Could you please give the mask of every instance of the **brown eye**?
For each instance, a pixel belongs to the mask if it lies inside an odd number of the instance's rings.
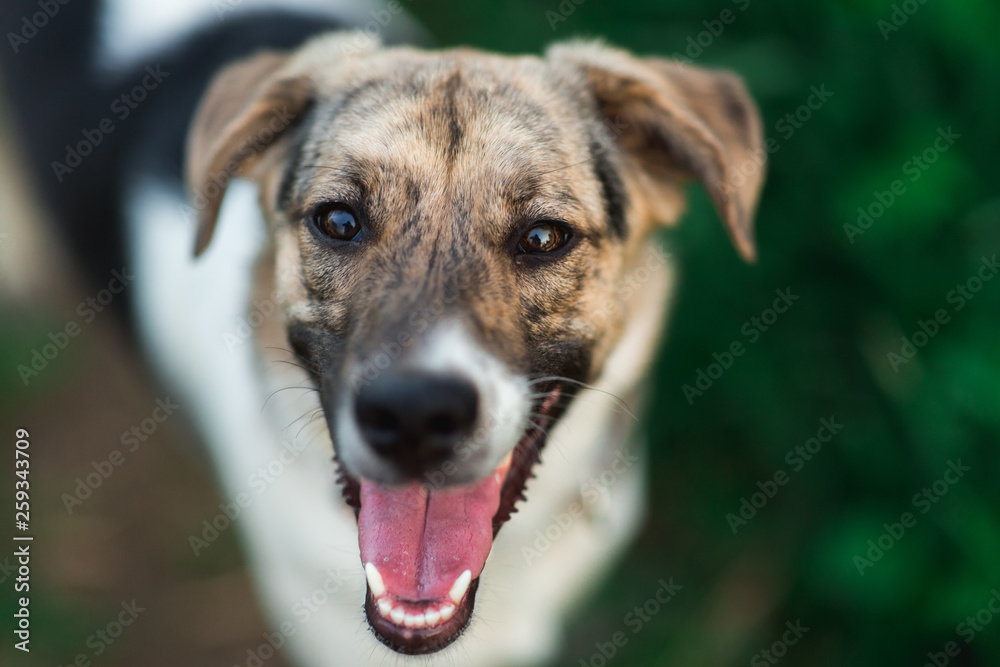
[[[553,252],[564,246],[570,236],[559,226],[550,222],[541,222],[536,224],[527,231],[518,243],[519,252],[536,254]]]
[[[322,209],[313,215],[313,222],[320,233],[332,239],[347,241],[353,239],[359,232],[361,227],[354,213],[347,207],[343,205],[336,205],[329,208]]]

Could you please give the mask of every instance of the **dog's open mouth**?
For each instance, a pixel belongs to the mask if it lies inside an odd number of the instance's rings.
[[[424,654],[442,649],[459,637],[471,618],[479,579],[497,532],[514,512],[545,440],[545,432],[557,418],[560,390],[558,386],[545,393],[534,406],[529,426],[514,449],[489,476],[471,484],[437,489],[419,481],[397,486],[384,486],[368,480],[358,480],[342,472],[345,499],[357,510],[361,558],[368,581],[365,609],[369,623],[382,643],[403,654]]]

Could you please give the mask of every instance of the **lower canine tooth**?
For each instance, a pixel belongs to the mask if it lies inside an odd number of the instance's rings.
[[[365,566],[365,571],[368,585],[373,595],[376,599],[382,596],[387,591],[382,578],[375,565],[369,562]]]
[[[465,570],[455,581],[449,593],[449,597],[456,605],[460,603],[468,590],[471,579],[471,570]]]
[[[450,604],[445,604],[440,610],[441,621],[446,621],[452,617],[455,611],[455,606]]]
[[[391,611],[390,616],[391,620],[398,625],[402,623],[405,617],[405,611],[401,608],[397,607]]]

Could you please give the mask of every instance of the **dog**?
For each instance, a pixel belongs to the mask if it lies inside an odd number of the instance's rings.
[[[557,652],[563,619],[628,545],[642,523],[646,479],[634,411],[644,402],[646,371],[662,337],[675,282],[674,261],[656,244],[655,231],[680,219],[691,179],[706,189],[740,256],[755,259],[753,219],[763,180],[760,115],[741,80],[733,74],[628,53],[594,40],[555,44],[539,56],[501,56],[466,48],[438,50],[383,45],[368,32],[322,32],[313,22],[300,45],[254,51],[221,67],[177,119],[178,105],[159,101],[157,119],[187,124],[183,162],[157,158],[179,150],[178,135],[146,122],[130,150],[120,188],[124,256],[135,275],[130,301],[137,334],[156,369],[182,399],[202,435],[240,534],[275,640],[298,665],[381,665],[394,656],[421,656],[420,664],[541,665]],[[193,536],[194,553],[211,545]]]

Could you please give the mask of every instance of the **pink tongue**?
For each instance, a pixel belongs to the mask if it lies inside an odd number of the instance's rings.
[[[399,598],[412,601],[431,600],[446,597],[456,579],[466,570],[470,570],[473,580],[480,574],[492,545],[493,535],[492,520],[499,507],[501,482],[491,473],[487,478],[474,484],[431,491],[417,481],[400,486],[383,486],[363,479],[361,483],[361,506],[358,522],[362,563],[374,563],[389,593]]]

